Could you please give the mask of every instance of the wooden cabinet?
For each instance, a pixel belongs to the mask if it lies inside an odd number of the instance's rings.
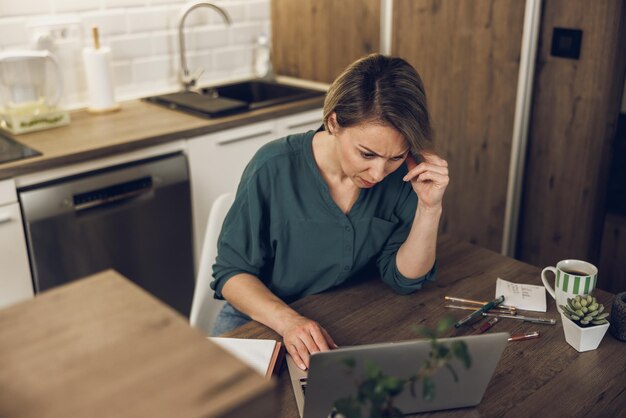
[[[195,252],[197,265],[202,246],[208,217],[213,201],[223,193],[236,191],[242,174],[247,164],[261,146],[270,141],[293,133],[302,132],[319,127],[322,120],[322,113],[321,108],[297,114],[196,137],[188,140],[187,148],[192,188]]]
[[[331,82],[342,72],[344,68],[360,57],[379,50],[380,38],[381,0],[271,0],[273,65],[277,74],[325,82]]]
[[[607,214],[604,225],[603,240],[601,248],[600,259],[598,267],[599,271],[598,278],[598,287],[613,293],[618,293],[626,291],[626,266],[624,262],[626,259],[626,215],[614,214]]]
[[[429,0],[396,0],[393,5],[392,54],[404,57],[419,71],[425,85],[434,132],[435,150],[447,160],[450,168],[450,184],[446,192],[441,227],[441,231],[500,252],[504,228],[508,173],[510,161],[521,44],[524,16],[524,2],[513,0],[456,1],[448,0],[433,2]]]
[[[32,297],[34,292],[31,277],[20,209],[18,204],[13,180],[0,181],[0,264],[1,268],[0,281],[0,308]]]

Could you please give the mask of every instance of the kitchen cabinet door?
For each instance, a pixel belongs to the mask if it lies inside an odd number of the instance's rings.
[[[236,191],[242,174],[247,164],[258,149],[267,142],[280,137],[276,121],[267,121],[189,139],[187,148],[192,190],[192,198],[194,223],[195,259],[198,263],[208,217],[212,203],[220,195],[227,192]]]
[[[12,181],[0,182],[0,196],[11,196],[12,202],[8,203],[6,198],[0,201],[0,301],[0,308],[33,297],[33,289],[26,245],[22,224],[21,212],[15,196],[15,189]]]
[[[323,113],[322,108],[313,110],[282,118],[278,120],[277,119],[279,136],[282,137],[289,135],[318,129],[322,125]]]

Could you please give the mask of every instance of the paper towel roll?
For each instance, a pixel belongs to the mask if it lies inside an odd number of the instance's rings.
[[[115,100],[110,61],[110,47],[100,47],[99,49],[87,48],[83,49],[83,54],[89,98],[89,105],[88,110],[95,112],[103,112],[115,110],[119,108]]]

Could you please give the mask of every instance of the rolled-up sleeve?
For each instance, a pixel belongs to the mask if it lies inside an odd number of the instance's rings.
[[[408,236],[413,222],[417,205],[417,198],[411,187],[406,187],[398,201],[396,213],[399,219],[398,226],[386,242],[385,246],[377,258],[377,265],[383,282],[389,286],[396,292],[400,294],[409,294],[418,290],[427,282],[435,280],[437,267],[437,263],[435,262],[429,272],[418,278],[408,278],[400,273],[396,264],[396,256],[399,249]]]
[[[215,291],[214,298],[223,299],[222,290],[226,282],[236,274],[247,273],[260,278],[261,272],[268,256],[264,237],[267,233],[267,223],[264,218],[266,211],[264,207],[266,200],[261,183],[260,173],[248,167],[244,173],[233,204],[224,221],[218,242],[218,250],[215,264],[213,266],[213,279],[210,287]]]

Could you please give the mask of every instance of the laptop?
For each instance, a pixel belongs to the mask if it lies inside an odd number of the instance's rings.
[[[417,371],[430,352],[430,340],[423,339],[400,342],[375,344],[347,347],[311,355],[308,373],[298,368],[288,354],[287,363],[299,413],[302,418],[321,418],[332,416],[334,402],[341,398],[356,394],[355,376],[364,376],[364,362],[373,362],[384,374],[399,377],[409,377]],[[421,393],[421,380],[416,388],[416,397],[412,396],[408,387],[396,398],[393,404],[406,414],[474,406],[480,403],[508,340],[509,333],[495,333],[489,334],[440,339],[439,342],[465,341],[472,361],[471,367],[467,370],[456,357],[451,363],[459,378],[457,383],[447,368],[440,369],[433,379],[435,386],[435,395],[433,400],[428,401],[423,399]],[[356,362],[355,375],[350,375],[343,361],[347,358],[352,358]]]

